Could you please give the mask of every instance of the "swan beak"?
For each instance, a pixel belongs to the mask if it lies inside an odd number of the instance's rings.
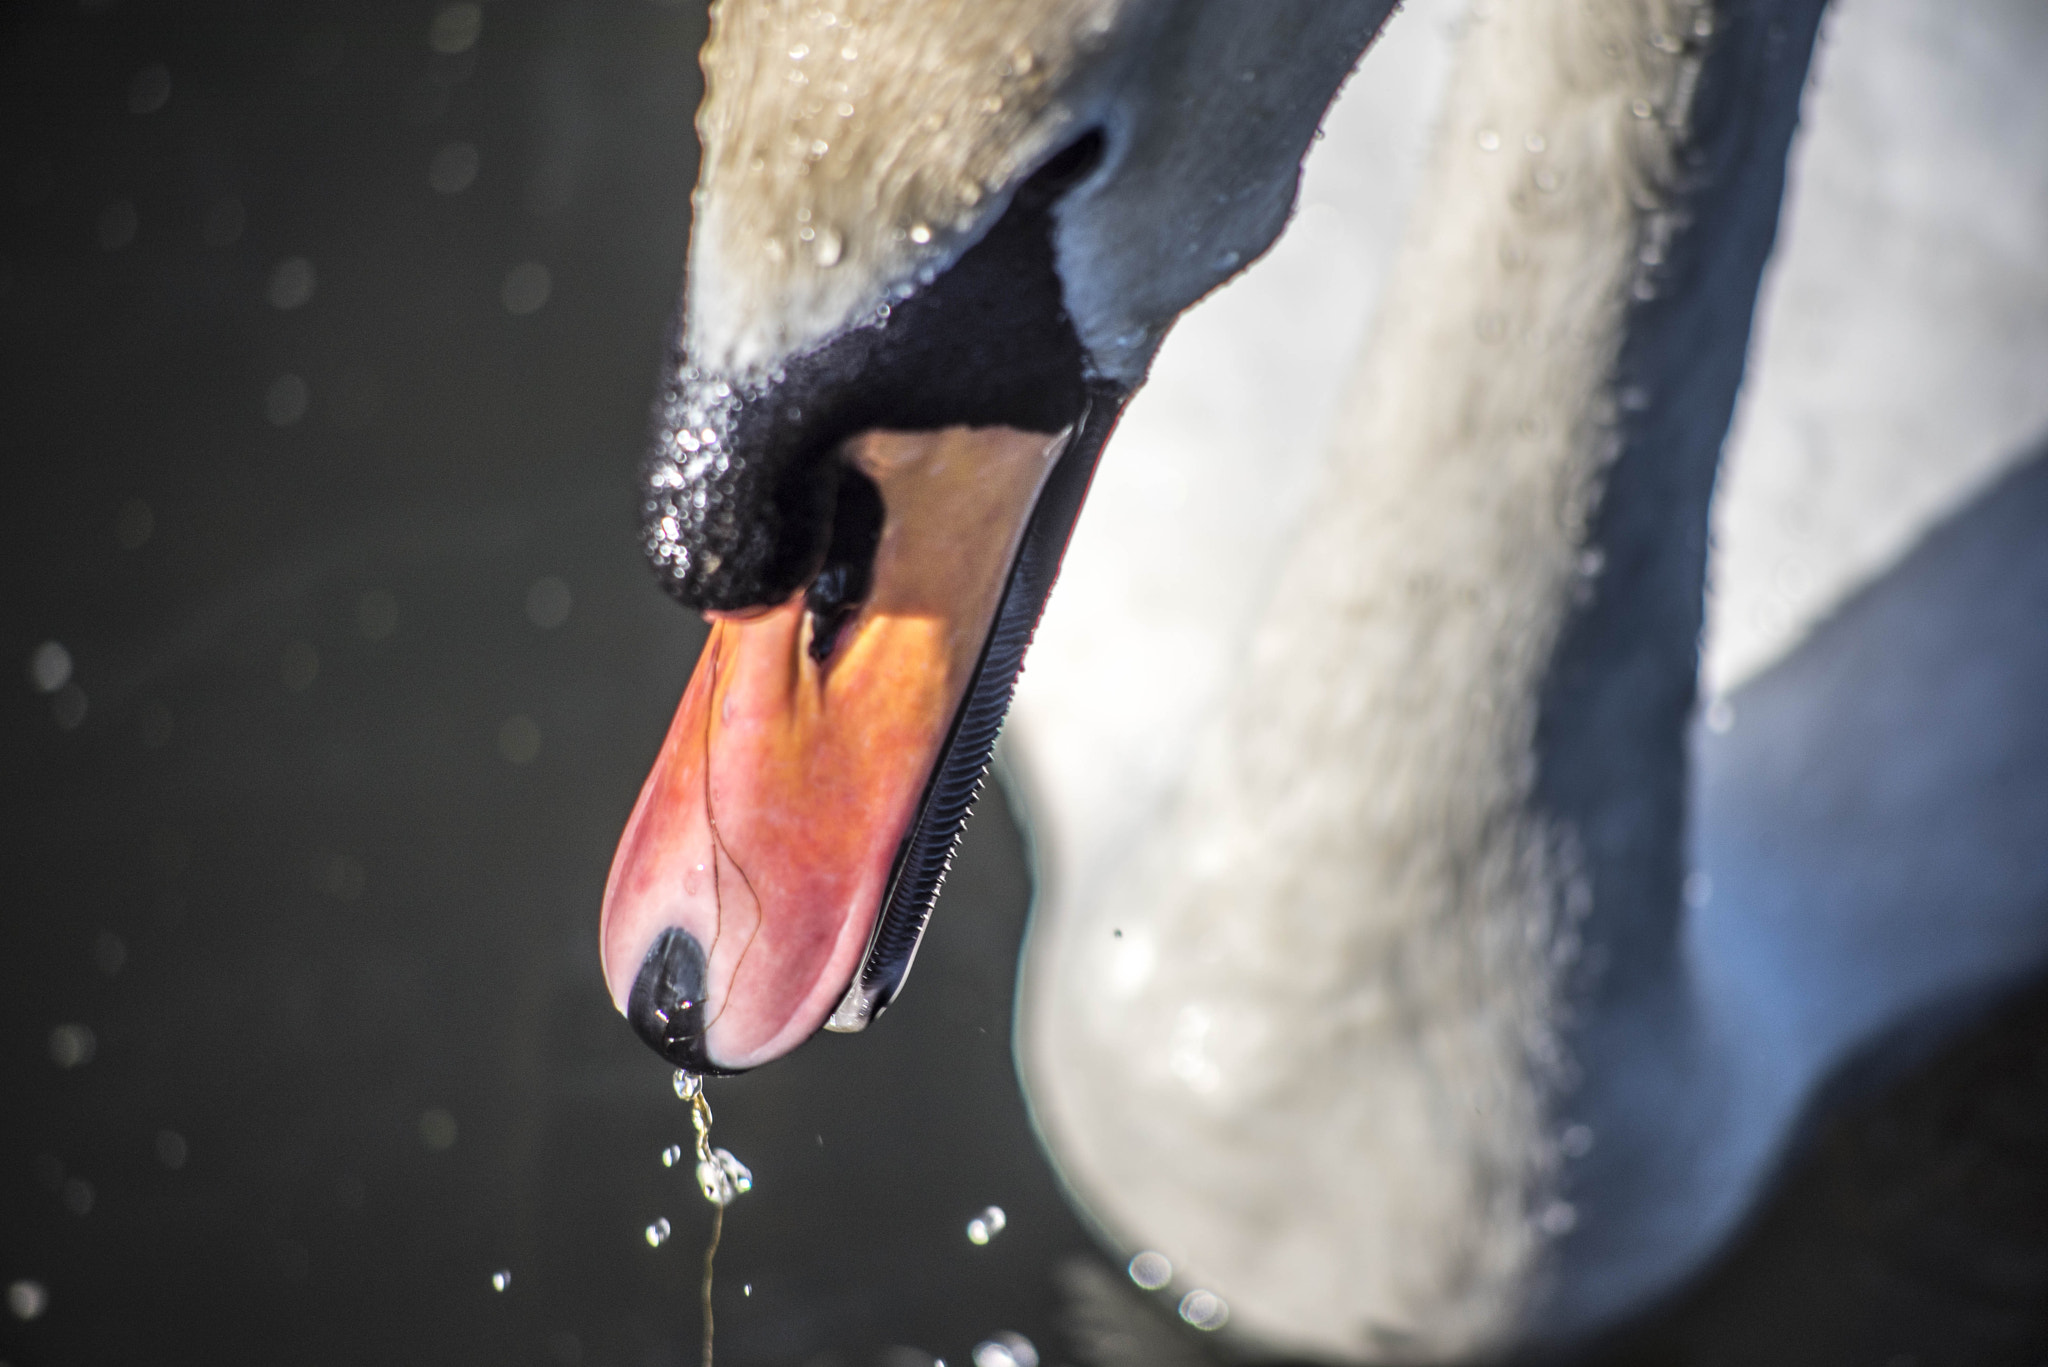
[[[1069,436],[995,428],[865,433],[842,445],[838,457],[880,494],[881,519],[864,598],[821,613],[815,589],[752,617],[718,616],[614,857],[605,894],[601,938],[604,972],[615,1005],[649,1044],[678,1066],[700,1072],[737,1072],[784,1055],[819,1029],[846,994],[867,951],[898,860],[974,674],[1034,506]]]

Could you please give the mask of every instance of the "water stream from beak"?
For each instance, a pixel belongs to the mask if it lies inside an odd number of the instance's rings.
[[[712,1228],[704,1258],[701,1291],[703,1327],[701,1367],[712,1367],[714,1327],[712,1296],[715,1256],[721,1239],[724,1208],[752,1187],[752,1172],[727,1150],[710,1145],[710,1131],[713,1118],[700,1075],[679,1069],[674,1073],[674,1088],[678,1097],[690,1105],[695,1138],[696,1174],[701,1192],[714,1208]],[[673,1160],[665,1152],[664,1165],[672,1165]]]

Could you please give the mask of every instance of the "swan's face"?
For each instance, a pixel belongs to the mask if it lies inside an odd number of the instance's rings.
[[[654,1048],[686,1068],[739,1070],[779,1057],[827,1022],[857,1030],[899,987],[1103,441],[1174,316],[1271,244],[1291,207],[1300,159],[1336,86],[1391,7],[1391,0],[847,0],[818,6],[722,0],[705,53],[704,147],[680,336],[659,404],[646,478],[645,547],[670,591],[714,620],[711,635],[618,850],[606,895],[601,949],[613,1000]]]

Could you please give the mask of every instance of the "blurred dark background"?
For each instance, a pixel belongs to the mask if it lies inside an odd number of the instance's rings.
[[[687,238],[701,3],[76,3],[15,8],[0,75],[0,347],[4,347],[5,761],[0,1283],[33,1280],[48,1299],[35,1319],[0,1311],[0,1358],[10,1362],[695,1362],[699,1268],[710,1208],[657,1154],[690,1131],[665,1069],[612,1012],[596,970],[596,910],[612,848],[692,662],[701,630],[659,592],[636,550],[633,477]],[[914,995],[869,1038],[824,1038],[765,1076],[714,1084],[718,1139],[755,1167],[759,1188],[732,1210],[718,1267],[722,1357],[732,1362],[862,1361],[902,1344],[960,1361],[992,1330],[1049,1338],[1047,1266],[1087,1246],[1033,1150],[1007,1060],[1009,971],[1026,904],[1019,844],[998,800],[978,825]],[[1013,1220],[986,1248],[965,1239],[966,1221],[993,1202]],[[659,1250],[642,1233],[657,1216],[676,1228]]]
[[[0,449],[6,456],[0,698],[0,1284],[0,1364],[489,1362],[677,1365],[697,1361],[697,1273],[710,1210],[659,1151],[689,1134],[665,1070],[610,1010],[595,965],[596,910],[610,853],[702,635],[652,584],[634,545],[633,474],[687,237],[702,4],[631,0],[54,2],[13,6],[0,24]],[[1128,1286],[1064,1205],[1030,1134],[1008,1056],[1009,995],[1029,883],[1016,823],[993,792],[975,822],[905,1000],[865,1037],[823,1037],[766,1073],[713,1083],[718,1140],[752,1165],[759,1185],[729,1212],[717,1286],[721,1361],[811,1367],[958,1367],[995,1330],[1026,1334],[1050,1363],[1193,1363],[1220,1351]],[[2048,994],[2037,990],[1826,1130],[1725,1266],[1605,1351],[1616,1362],[2031,1362],[2048,1356]],[[1009,1226],[984,1248],[964,1228],[989,1203]],[[659,1249],[642,1232],[660,1216],[676,1231]]]

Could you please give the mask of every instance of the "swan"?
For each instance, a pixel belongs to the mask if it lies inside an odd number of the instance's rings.
[[[1024,1075],[1054,1160],[1111,1241],[1164,1247],[1266,1343],[1325,1356],[1431,1359],[1586,1333],[1682,1278],[1746,1210],[1812,1090],[1857,1045],[1917,1009],[2039,962],[2043,881],[2014,848],[1982,851],[2009,884],[1970,888],[1971,944],[1919,934],[1903,895],[1837,908],[1827,876],[1740,853],[1799,816],[1754,781],[1756,735],[1823,769],[1869,737],[1738,695],[1744,726],[1687,759],[1709,504],[1820,6],[1527,5],[1474,22],[1452,87],[1434,163],[1328,476],[1261,606],[1245,674],[1193,742],[1190,772],[1123,858],[1066,861],[1044,896],[1022,982]],[[715,617],[714,634],[619,849],[601,932],[613,1001],[667,1058],[704,1071],[758,1066],[826,1024],[859,1029],[898,989],[1106,434],[1177,315],[1272,241],[1322,109],[1387,6],[1022,5],[828,12],[726,6],[712,41],[690,291],[648,470],[649,551],[678,597]],[[1989,756],[1968,753],[1891,823],[1811,832],[1869,857],[1981,781]],[[1263,578],[1259,556],[1224,553],[1225,577]],[[1818,928],[1776,909],[1826,907]]]

